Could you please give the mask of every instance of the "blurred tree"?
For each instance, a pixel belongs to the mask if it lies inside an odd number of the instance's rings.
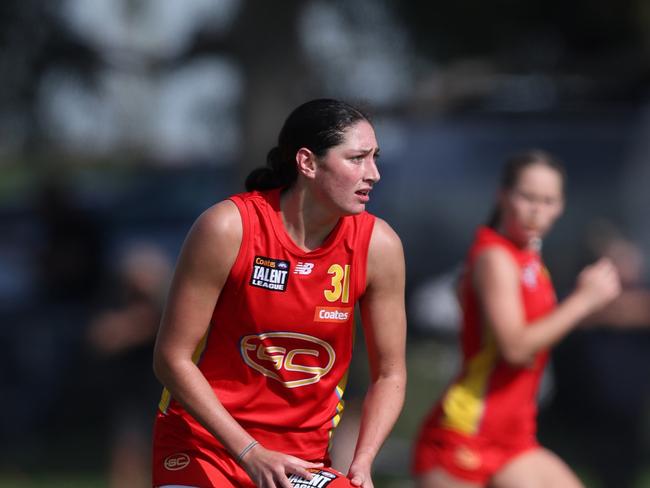
[[[581,0],[570,2],[552,0],[477,2],[470,0],[436,3],[418,0],[406,3],[392,0],[393,7],[410,31],[414,44],[425,59],[438,61],[448,66],[461,59],[483,59],[487,64],[486,69],[502,73],[517,73],[538,72],[565,77],[564,95],[574,101],[579,98],[602,102],[614,102],[636,100],[647,95],[647,82],[650,75],[650,44],[647,33],[650,29],[650,9],[646,0],[626,0],[621,2]]]
[[[0,71],[2,75],[0,82],[0,130],[4,135],[0,149],[12,149],[24,151],[39,151],[43,142],[42,129],[35,102],[39,86],[45,73],[53,66],[64,66],[77,73],[85,82],[92,83],[93,76],[101,62],[97,52],[90,46],[84,43],[60,22],[57,13],[63,0],[53,0],[46,2],[38,0],[5,0],[0,5]]]
[[[291,107],[312,96],[371,96],[379,87],[395,86],[382,93],[396,105],[437,109],[434,98],[455,108],[476,105],[485,108],[535,110],[582,103],[629,102],[645,98],[650,71],[650,8],[646,0],[579,0],[575,2],[498,0],[490,3],[462,0],[440,3],[357,0],[353,1],[287,0],[281,7],[269,2],[234,0],[176,3],[147,1],[7,0],[0,5],[0,70],[0,128],[5,136],[0,143],[0,151],[37,150],[45,145],[48,137],[59,142],[68,134],[95,150],[122,150],[133,154],[143,150],[156,159],[168,152],[173,162],[192,160],[191,151],[200,153],[199,160],[237,158],[242,174],[264,162],[265,151],[272,146],[280,124]],[[419,88],[413,89],[413,77],[398,78],[416,65]],[[304,22],[305,11],[326,13]],[[59,102],[43,107],[43,93]],[[64,115],[71,117],[70,128],[61,128]],[[333,25],[337,28],[323,36],[322,30]],[[387,47],[396,44],[403,46],[392,51]],[[180,86],[192,80],[189,90]]]
[[[304,60],[297,29],[298,17],[305,2],[300,0],[285,0],[280,9],[274,2],[244,1],[240,13],[233,26],[231,37],[233,55],[237,60],[243,75],[244,93],[242,100],[241,148],[239,168],[243,178],[255,167],[265,164],[266,153],[275,143],[282,122],[292,108],[317,92],[310,76],[310,72]]]
[[[628,0],[620,2],[581,0],[570,2],[558,0],[534,0],[527,2],[519,2],[515,0],[499,0],[487,3],[464,0],[434,4],[420,0],[406,3],[393,0],[394,6],[410,28],[419,48],[429,57],[445,60],[461,57],[490,56],[520,48],[520,41],[554,39],[564,47],[567,60],[578,55],[592,57],[614,49],[638,49],[646,25],[640,25],[639,18],[647,3],[643,0]]]

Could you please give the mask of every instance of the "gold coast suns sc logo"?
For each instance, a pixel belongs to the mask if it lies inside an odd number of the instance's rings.
[[[177,453],[166,457],[163,463],[165,469],[171,471],[175,471],[183,469],[190,464],[190,459],[188,455],[184,453]]]
[[[331,370],[335,362],[336,356],[333,347],[328,343],[320,339],[306,334],[291,332],[270,332],[244,336],[240,343],[240,351],[244,360],[247,365],[262,374],[279,382],[287,388],[295,388],[316,383]]]

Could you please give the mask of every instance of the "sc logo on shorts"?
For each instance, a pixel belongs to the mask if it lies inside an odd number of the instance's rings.
[[[175,471],[180,470],[188,466],[190,462],[190,459],[188,455],[184,453],[179,453],[168,456],[164,461],[164,468],[170,471]]]
[[[246,364],[263,375],[278,381],[288,388],[295,388],[316,383],[332,369],[336,356],[334,350],[330,344],[318,338],[305,334],[290,332],[270,332],[257,335],[247,335],[242,338],[240,344],[240,351]]]

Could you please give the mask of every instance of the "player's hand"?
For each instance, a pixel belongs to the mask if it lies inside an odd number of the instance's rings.
[[[590,313],[594,312],[601,308],[616,298],[621,293],[621,286],[618,271],[611,261],[607,258],[601,258],[595,263],[585,268],[579,275],[577,281],[577,292],[581,294],[587,301]]]
[[[258,488],[293,488],[288,478],[291,474],[296,474],[308,480],[314,476],[307,469],[323,467],[323,463],[312,463],[280,452],[267,449],[260,445],[257,445],[242,458],[241,465]]]
[[[349,478],[351,482],[354,486],[358,486],[362,488],[372,488],[374,487],[371,476],[370,469],[370,464],[364,462],[360,460],[354,460],[351,465],[349,469],[347,477]]]

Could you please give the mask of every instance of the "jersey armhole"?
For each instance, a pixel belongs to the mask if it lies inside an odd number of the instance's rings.
[[[367,287],[367,268],[369,248],[376,220],[376,217],[370,214],[365,214],[365,218],[360,222],[359,229],[359,252],[355,253],[355,266],[358,271],[356,274],[357,278],[356,287],[357,295],[357,300],[364,295]]]
[[[229,274],[227,281],[235,283],[244,283],[240,278],[245,268],[246,258],[250,244],[250,227],[251,225],[247,205],[239,196],[235,195],[230,197],[229,200],[235,204],[240,214],[242,225],[242,238],[237,256]]]
[[[498,249],[504,252],[513,259],[516,265],[517,263],[517,259],[515,255],[505,246],[499,243],[495,242],[489,242],[476,247],[471,251],[468,257],[467,264],[467,268],[474,272],[475,267],[476,263],[480,257],[482,255],[486,252],[494,249]]]

